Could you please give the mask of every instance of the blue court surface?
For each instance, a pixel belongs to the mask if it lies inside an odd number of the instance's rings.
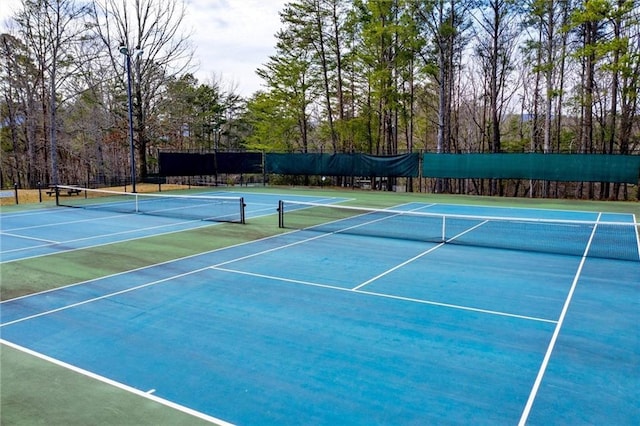
[[[201,418],[242,425],[289,424],[535,424],[636,424],[640,418],[640,332],[640,258],[637,233],[622,238],[636,260],[617,260],[600,257],[553,254],[542,251],[503,249],[360,235],[337,231],[296,230],[284,234],[12,300],[0,304],[2,341],[80,372],[194,412]],[[486,216],[545,217],[618,222],[634,222],[633,216],[588,213],[421,204],[413,203],[397,209]],[[57,241],[61,238],[53,224],[63,213],[33,213],[40,227],[27,233],[33,239]],[[247,195],[248,218],[275,212],[274,200]],[[585,254],[603,241],[596,228],[581,237]],[[7,252],[35,256],[53,252],[34,247],[22,250],[14,241]],[[15,215],[1,218],[13,234],[28,226]],[[164,229],[153,218],[139,217],[147,229]],[[92,238],[73,234],[64,246],[76,249],[75,241]],[[363,215],[347,219],[365,227],[370,217]],[[89,219],[93,233],[108,232]],[[480,225],[459,232],[464,235],[482,229]],[[113,234],[144,236],[123,229]],[[81,230],[82,217],[69,217]],[[375,227],[387,227],[385,220],[375,220]],[[91,241],[103,243],[101,235]]]

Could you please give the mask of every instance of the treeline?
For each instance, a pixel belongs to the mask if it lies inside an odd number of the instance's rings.
[[[633,0],[293,0],[280,13],[282,24],[273,56],[257,70],[266,88],[244,100],[221,82],[200,83],[190,73],[188,39],[180,34],[181,3],[137,0],[134,14],[125,14],[116,0],[100,0],[79,8],[74,2],[57,0],[47,3],[25,1],[14,32],[2,37],[2,180],[32,186],[38,181],[84,181],[84,175],[97,180],[115,176],[127,179],[128,163],[126,87],[118,44],[123,40],[132,60],[133,104],[137,172],[142,178],[157,171],[157,153],[159,149],[210,150],[257,150],[277,152],[361,152],[378,156],[417,151],[448,153],[490,153],[509,152],[639,154],[640,148],[638,86],[640,75],[640,10]],[[528,183],[528,195],[600,198],[628,198],[627,186],[591,183],[571,185],[570,193],[557,191],[558,186]],[[428,187],[437,192],[469,192],[475,188],[440,179]],[[482,194],[511,194],[504,182],[493,180],[483,185]],[[43,15],[67,19],[66,34],[51,32]],[[183,41],[184,49],[178,53],[169,49]],[[151,35],[166,32],[164,44]],[[133,54],[139,45],[146,52],[141,55]],[[170,19],[159,11],[174,11]]]

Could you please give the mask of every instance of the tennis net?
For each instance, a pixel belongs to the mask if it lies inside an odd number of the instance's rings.
[[[56,190],[56,202],[58,206],[103,210],[118,213],[130,213],[169,217],[188,220],[201,220],[208,221],[245,223],[245,205],[243,197],[195,195],[187,195],[148,193],[136,193],[99,189],[92,189],[73,186],[57,185]]]
[[[440,214],[415,211],[406,211],[391,209],[378,209],[288,201],[283,200],[278,204],[279,224],[280,228],[299,229],[328,233],[336,233],[411,240],[435,243],[453,244],[601,258],[640,261],[640,244],[638,234],[638,224],[630,222],[615,222],[564,220]]]

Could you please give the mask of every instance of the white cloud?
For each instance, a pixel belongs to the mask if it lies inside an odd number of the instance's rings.
[[[254,71],[264,64],[274,52],[275,40],[274,35],[280,27],[278,12],[284,7],[286,0],[189,0],[187,7],[187,23],[194,29],[193,42],[196,49],[196,57],[200,64],[199,70],[196,74],[200,80],[209,80],[212,75],[221,76],[224,81],[235,85],[242,94],[247,96],[260,89],[261,81]]]
[[[198,66],[195,76],[203,83],[219,76],[225,83],[235,86],[240,94],[248,96],[260,89],[261,81],[255,73],[256,69],[262,66],[274,52],[275,42],[274,35],[280,27],[279,14],[288,0],[185,0],[186,12],[184,32],[190,34],[195,51],[195,60]],[[21,0],[0,0],[0,29],[6,29],[5,20],[20,7]]]

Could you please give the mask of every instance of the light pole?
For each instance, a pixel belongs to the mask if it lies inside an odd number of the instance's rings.
[[[222,130],[223,129],[217,128],[216,127],[214,135],[215,149],[216,153],[219,149],[220,141]]]
[[[131,54],[127,46],[124,43],[120,45],[119,51],[126,57],[127,88],[128,110],[129,133],[130,151],[130,162],[132,186],[132,192],[136,193],[136,178],[135,155],[134,143],[133,128],[132,94],[131,69]],[[138,50],[134,53],[137,55],[142,53],[142,50]]]

